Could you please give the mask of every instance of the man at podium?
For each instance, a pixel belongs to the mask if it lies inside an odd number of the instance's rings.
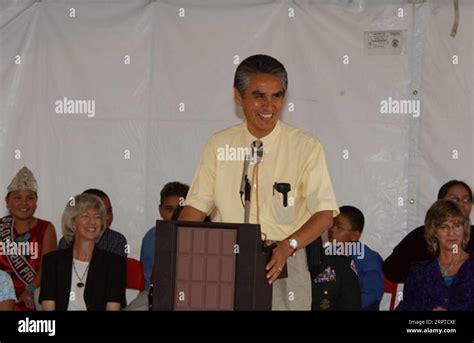
[[[247,58],[237,67],[234,79],[234,99],[242,109],[245,121],[214,134],[207,142],[185,203],[185,208],[178,219],[186,221],[202,221],[209,213],[213,222],[227,222],[242,223],[246,217],[249,223],[261,225],[263,239],[274,245],[272,256],[266,267],[268,283],[273,284],[272,310],[311,310],[311,282],[304,248],[332,226],[332,218],[339,213],[329,174],[323,149],[319,141],[306,132],[279,121],[284,105],[288,82],[287,72],[282,64],[272,57],[265,55],[255,55]],[[286,263],[289,277],[277,279]]]

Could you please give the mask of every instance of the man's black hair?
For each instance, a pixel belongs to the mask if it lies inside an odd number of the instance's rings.
[[[186,197],[189,190],[189,186],[185,184],[175,181],[176,182],[171,182],[166,184],[162,189],[160,193],[160,202],[162,205],[165,199],[166,198],[172,196],[176,196],[184,198]]]
[[[362,233],[364,227],[365,219],[363,214],[360,210],[355,207],[346,205],[339,208],[341,214],[345,216],[346,216],[350,223],[352,228],[352,231],[358,231],[358,232]]]
[[[239,92],[241,96],[243,96],[246,88],[250,81],[250,77],[255,74],[271,74],[281,79],[284,93],[286,93],[288,85],[288,77],[287,72],[283,64],[271,56],[259,54],[261,55],[254,55],[246,58],[240,63],[236,70],[234,78],[234,86]]]

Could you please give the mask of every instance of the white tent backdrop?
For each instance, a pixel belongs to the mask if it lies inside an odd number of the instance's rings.
[[[23,164],[32,169],[39,182],[39,204],[37,215],[54,223],[60,237],[60,217],[68,198],[90,187],[100,188],[110,195],[115,213],[113,228],[125,234],[130,244],[130,256],[138,259],[141,239],[157,218],[160,188],[167,182],[178,180],[190,184],[206,139],[213,133],[241,120],[233,99],[232,82],[236,64],[249,55],[263,53],[274,56],[284,63],[289,73],[289,90],[283,120],[314,134],[324,145],[339,205],[351,204],[360,208],[367,217],[363,240],[385,258],[406,233],[423,222],[425,212],[434,200],[441,184],[455,177],[473,185],[473,28],[474,7],[472,1],[460,1],[459,27],[454,38],[450,36],[454,18],[453,0],[429,0],[421,5],[392,0],[285,0],[177,0],[159,1],[137,0],[1,0],[0,5],[0,189],[4,189]],[[369,31],[401,32],[398,49],[368,49],[364,34]],[[420,100],[420,114],[381,114],[381,101],[396,100]],[[81,114],[62,113],[56,102],[65,99],[95,101],[95,112],[76,109]]]

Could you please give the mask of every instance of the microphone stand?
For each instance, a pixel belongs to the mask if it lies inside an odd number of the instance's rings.
[[[256,140],[251,145],[252,149],[251,153],[247,155],[244,163],[244,167],[242,176],[240,192],[241,198],[244,196],[244,223],[249,225],[250,209],[251,185],[247,175],[249,164],[251,159],[255,167],[260,162],[263,156],[263,144],[260,140]]]

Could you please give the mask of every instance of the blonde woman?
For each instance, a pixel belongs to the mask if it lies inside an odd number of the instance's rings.
[[[40,301],[44,310],[119,310],[126,305],[125,295],[126,287],[126,259],[110,252],[100,250],[96,245],[106,227],[106,210],[100,198],[94,195],[82,194],[76,196],[68,202],[62,216],[62,229],[64,237],[70,248],[53,252],[44,256],[42,268],[43,272],[40,295]]]
[[[399,310],[424,311],[439,311],[448,310],[452,311],[467,310],[474,310],[474,257],[465,251],[470,235],[469,219],[466,214],[454,201],[446,200],[437,200],[428,211],[425,220],[425,239],[431,252],[434,257],[430,260],[418,263],[411,268],[404,288],[403,300],[398,307]]]

